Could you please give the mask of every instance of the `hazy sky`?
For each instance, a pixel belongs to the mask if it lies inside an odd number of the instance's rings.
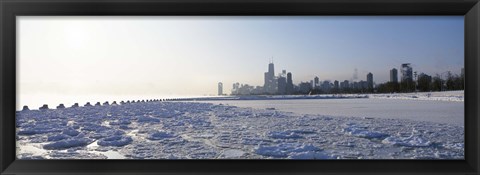
[[[183,96],[216,94],[218,82],[224,82],[224,92],[230,93],[233,82],[255,85],[263,85],[264,73],[267,69],[269,60],[273,57],[276,74],[285,69],[293,74],[294,84],[310,80],[317,76],[322,80],[351,80],[355,69],[358,69],[358,80],[365,80],[367,72],[372,72],[376,83],[382,83],[388,80],[390,68],[399,68],[402,63],[412,63],[414,71],[423,72],[428,74],[441,73],[449,70],[458,74],[464,63],[464,16],[396,17],[256,17],[38,17],[17,16],[17,45],[17,93],[24,96],[44,94],[65,95],[147,95],[166,96],[179,95]]]

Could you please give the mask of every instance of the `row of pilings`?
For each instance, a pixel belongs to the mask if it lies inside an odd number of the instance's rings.
[[[160,99],[140,100],[133,100],[121,101],[118,103],[115,101],[114,100],[111,104],[107,101],[103,103],[98,102],[93,105],[89,102],[85,102],[87,103],[83,105],[83,107],[102,106],[113,106],[130,104],[141,103],[157,102],[176,101],[192,101],[196,99],[192,98],[167,98],[165,99]],[[45,110],[50,109],[47,104],[45,104],[40,107],[39,106],[39,110]],[[66,108],[64,104],[62,103],[55,108],[58,109],[64,109]],[[82,107],[78,104],[80,103],[75,103],[69,108],[75,108]],[[28,106],[26,104],[24,107],[23,105],[22,111],[26,111],[30,110]]]

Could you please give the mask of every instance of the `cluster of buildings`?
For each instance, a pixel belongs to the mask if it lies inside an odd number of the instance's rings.
[[[314,79],[306,82],[301,82],[297,85],[293,84],[292,73],[285,70],[283,70],[277,75],[275,75],[274,65],[272,61],[268,65],[268,71],[264,73],[264,86],[253,86],[246,84],[234,83],[232,90],[231,95],[280,95],[303,94],[335,93],[358,93],[375,92],[376,88],[372,73],[368,73],[365,80],[353,81],[345,80],[341,82],[337,80],[332,81],[320,81],[319,77],[314,77]],[[414,72],[410,63],[401,64],[400,70],[401,78],[399,82],[399,73],[396,68],[390,69],[390,79],[389,83],[404,83],[408,87],[412,86],[416,87],[414,79],[421,78],[432,79],[432,77],[422,73],[417,78],[417,72]],[[218,95],[224,95],[223,90],[223,85],[220,81],[218,85]],[[464,69],[462,69],[462,76],[463,74]]]
[[[336,80],[334,82],[326,81],[320,82],[320,78],[316,77],[309,82],[302,82],[297,85],[293,84],[293,76],[291,72],[287,72],[286,70],[282,70],[278,75],[275,75],[274,63],[270,62],[268,65],[268,71],[264,73],[264,86],[253,86],[246,84],[234,83],[233,85],[231,94],[234,95],[281,95],[304,94],[319,93],[323,92],[328,93],[334,91],[338,91],[341,89],[359,89],[363,90],[372,89],[372,91],[374,86],[373,79],[373,74],[368,72],[366,81],[352,82],[351,83],[347,80],[340,82]],[[220,81],[218,84],[218,95],[223,95],[223,85]]]

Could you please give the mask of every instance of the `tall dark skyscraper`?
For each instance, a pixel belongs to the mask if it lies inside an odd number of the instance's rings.
[[[313,84],[314,88],[320,85],[319,80],[320,79],[316,76],[314,79],[314,86]]]
[[[373,89],[373,75],[370,71],[367,75],[367,89],[371,89],[369,90]]]
[[[403,65],[402,63],[401,69],[402,67],[401,71],[402,75],[402,83],[403,81],[412,82],[413,80],[413,71],[411,65],[410,67],[410,63],[404,63]]]
[[[390,82],[398,83],[398,73],[397,69],[394,68],[390,70]]]
[[[267,93],[273,94],[276,93],[276,83],[274,71],[274,65],[272,61],[268,66],[268,72],[265,72],[264,77],[265,75],[264,90]]]
[[[286,94],[286,89],[287,85],[286,78],[282,76],[280,76],[279,78],[278,76],[277,82],[278,86],[277,90],[278,94],[282,94],[282,95]]]
[[[292,73],[288,72],[287,75],[287,79],[286,90],[286,94],[293,94],[293,86]]]

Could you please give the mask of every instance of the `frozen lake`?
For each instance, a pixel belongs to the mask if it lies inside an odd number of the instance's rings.
[[[224,101],[220,103],[242,103],[246,105],[270,109],[259,109],[219,104],[191,102],[168,102],[160,101],[127,103],[119,105],[108,105],[59,109],[33,110],[24,110],[16,112],[17,137],[17,158],[22,159],[464,159],[464,127],[452,124],[417,120],[435,119],[435,115],[429,118],[425,115],[414,120],[400,119],[391,119],[397,112],[385,113],[391,108],[397,105],[406,111],[416,111],[426,104],[431,104],[422,115],[433,109],[447,110],[439,105],[445,102],[432,101],[369,99],[348,99],[339,100],[278,100]],[[303,114],[281,111],[282,108],[296,110],[300,113],[326,111],[329,106],[339,111],[354,113],[353,117],[346,117],[321,114]],[[388,117],[380,118],[372,112],[366,118],[360,117],[368,114],[358,110],[369,108],[382,109],[376,111]]]
[[[381,99],[363,98],[361,99],[307,99],[285,100],[239,100],[217,101],[204,101],[209,103],[220,104],[220,103],[240,107],[249,107],[257,109],[275,108],[276,110],[301,114],[316,114],[334,116],[365,117],[399,119],[408,119],[418,121],[426,121],[439,123],[452,124],[460,126],[464,126],[464,102],[452,101],[415,100],[393,99]]]

